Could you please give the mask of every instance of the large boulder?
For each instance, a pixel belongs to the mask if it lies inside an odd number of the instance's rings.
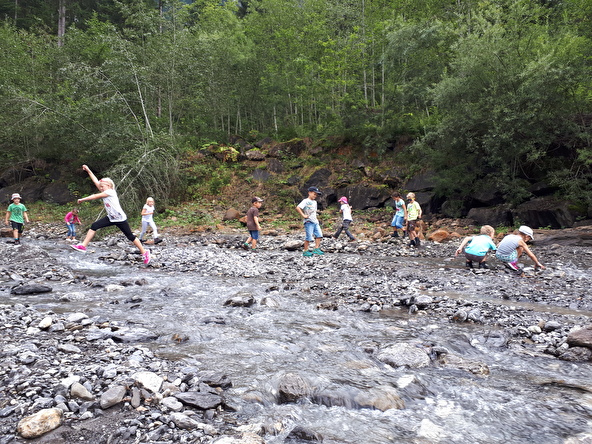
[[[467,218],[473,220],[478,225],[504,226],[508,226],[512,225],[512,215],[508,205],[497,205],[499,206],[471,208],[468,213]]]
[[[43,190],[42,195],[42,200],[46,202],[59,204],[64,205],[75,201],[76,199],[74,195],[69,191],[67,184],[60,182],[52,182],[46,186]]]
[[[433,171],[429,171],[415,176],[404,185],[404,189],[415,192],[420,191],[430,191],[434,189],[436,185],[435,179],[435,175]]]
[[[363,184],[359,184],[336,190],[338,195],[348,197],[349,202],[353,209],[364,209],[383,206],[390,198],[390,194],[388,190],[382,186]]]
[[[553,198],[537,198],[519,205],[512,212],[513,218],[533,228],[540,228],[544,227],[557,228],[568,228],[573,226],[576,216],[569,208],[570,204],[566,201]]]

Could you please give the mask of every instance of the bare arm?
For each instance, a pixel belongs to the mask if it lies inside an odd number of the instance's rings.
[[[309,217],[306,215],[305,214],[301,208],[297,206],[296,208],[297,212],[301,215],[301,217],[305,219]]]
[[[28,223],[30,222],[28,216],[28,212],[26,211],[23,213],[25,222]]]
[[[90,169],[87,165],[83,165],[82,167],[84,171],[86,171],[93,182],[98,189],[99,183],[99,181],[95,175]]]
[[[99,193],[98,193],[82,198],[78,199],[77,202],[80,203],[86,201],[94,200],[103,198],[108,197],[108,194],[103,192]]]
[[[455,257],[456,256],[461,253],[466,245],[466,244],[473,238],[469,236],[464,238],[461,244],[458,248],[455,253]]]
[[[532,252],[524,241],[520,240],[519,245],[523,247],[524,252],[528,255],[535,264],[535,268],[547,269],[546,268],[546,267],[541,264],[538,260],[536,256]]]
[[[260,229],[259,219],[258,216],[255,216],[254,219],[255,225],[256,223],[257,230],[261,230]]]
[[[6,213],[5,222],[6,225],[10,224],[9,223],[9,219],[11,214],[8,210]]]

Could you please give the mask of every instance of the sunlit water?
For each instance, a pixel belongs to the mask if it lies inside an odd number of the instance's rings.
[[[53,293],[14,297],[13,302],[28,303],[40,309],[61,312],[81,311],[123,323],[129,322],[150,329],[160,336],[151,347],[162,357],[185,360],[189,366],[226,373],[233,382],[230,398],[240,406],[239,418],[250,424],[264,424],[269,432],[274,427],[279,431],[265,435],[267,443],[281,443],[292,426],[298,425],[320,433],[326,443],[562,443],[569,437],[592,431],[592,389],[590,365],[560,361],[546,356],[500,350],[479,341],[491,328],[482,325],[435,323],[431,326],[423,317],[396,310],[381,313],[317,310],[316,305],[322,300],[299,288],[266,292],[274,282],[265,282],[261,278],[237,279],[209,277],[103,264],[97,254],[83,256],[52,249],[48,243],[48,251],[73,265],[76,271],[104,284],[143,278],[148,284],[141,286],[130,286],[114,292],[63,283],[52,284]],[[367,350],[400,342],[436,344],[464,358],[485,363],[491,371],[488,377],[476,376],[466,371],[433,367],[419,369],[393,368],[378,361]],[[297,373],[310,381],[316,393],[332,393],[343,400],[342,406],[328,407],[308,400],[295,404],[278,404],[276,391],[279,378],[287,372]],[[397,388],[405,403],[405,408],[384,411],[358,408],[351,400],[357,395],[378,387]],[[250,308],[223,307],[224,301],[239,292],[251,293],[258,301],[267,296],[278,302],[278,308],[257,304]],[[63,302],[60,297],[81,291],[85,297]],[[170,339],[173,334],[186,335],[188,340],[179,344]],[[564,380],[567,384],[549,382]]]

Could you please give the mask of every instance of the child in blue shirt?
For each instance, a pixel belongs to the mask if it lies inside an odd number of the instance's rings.
[[[495,233],[494,228],[488,225],[483,225],[480,230],[480,235],[476,236],[469,236],[464,239],[459,247],[456,251],[455,256],[457,256],[462,252],[464,247],[467,268],[472,269],[473,267],[473,262],[477,262],[480,269],[487,269],[489,268],[486,263],[486,255],[490,250],[495,251],[497,247],[492,240]]]

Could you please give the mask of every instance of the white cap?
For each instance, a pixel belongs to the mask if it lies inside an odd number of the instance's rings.
[[[11,200],[11,201],[17,198],[20,199],[21,199],[21,197],[19,193],[14,193],[13,195],[12,193]]]
[[[531,239],[534,240],[534,236],[533,231],[530,227],[524,225],[519,227],[518,231],[529,236],[530,236]]]

